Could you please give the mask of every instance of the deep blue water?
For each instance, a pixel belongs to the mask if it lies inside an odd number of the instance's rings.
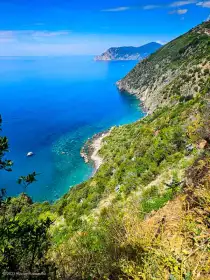
[[[67,192],[70,186],[77,184],[88,178],[93,170],[92,165],[86,165],[80,155],[80,150],[86,140],[96,133],[107,129],[114,125],[119,125],[132,122],[143,116],[138,100],[127,94],[119,93],[114,83],[124,76],[133,68],[136,62],[94,62],[92,57],[70,57],[42,58],[0,58],[0,113],[3,119],[2,134],[8,136],[10,145],[10,153],[6,156],[14,161],[13,172],[9,173],[1,171],[0,176],[1,187],[6,188],[9,195],[15,195],[21,192],[22,188],[16,183],[18,177],[35,171],[40,174],[37,182],[28,188],[28,193],[36,200],[54,200]],[[33,151],[36,156],[29,158],[25,157],[28,151]]]

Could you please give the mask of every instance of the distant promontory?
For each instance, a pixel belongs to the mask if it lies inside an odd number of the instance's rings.
[[[95,60],[98,61],[102,61],[121,60],[141,60],[145,58],[159,49],[162,45],[158,43],[154,42],[150,42],[152,43],[149,43],[139,47],[128,46],[122,47],[113,47],[109,49],[101,55],[95,57]]]

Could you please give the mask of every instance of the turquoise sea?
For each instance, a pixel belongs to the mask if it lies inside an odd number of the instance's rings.
[[[39,174],[38,181],[29,187],[28,192],[36,201],[53,201],[68,191],[70,187],[89,178],[93,171],[93,167],[84,163],[79,151],[87,139],[97,133],[107,129],[114,125],[120,125],[133,122],[143,116],[138,99],[128,94],[119,92],[114,83],[124,76],[138,63],[134,61],[108,62],[95,62],[92,57],[27,57],[18,58],[14,57],[0,58],[0,113],[3,119],[2,134],[8,136],[10,145],[10,152],[6,157],[14,161],[13,172],[9,173],[1,171],[0,176],[1,188],[6,188],[9,195],[16,195],[23,190],[16,182],[18,177],[35,171]],[[25,157],[29,151],[33,151],[36,156],[29,158]]]

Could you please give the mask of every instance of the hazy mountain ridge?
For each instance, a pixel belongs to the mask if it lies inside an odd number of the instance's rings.
[[[145,58],[152,53],[159,49],[162,45],[158,43],[154,42],[152,42],[145,45],[138,47],[129,46],[121,47],[113,47],[109,49],[101,55],[95,57],[95,60],[98,61],[122,60],[141,60]]]

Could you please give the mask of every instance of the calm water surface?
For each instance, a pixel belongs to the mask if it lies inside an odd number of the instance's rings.
[[[0,172],[1,187],[6,188],[9,195],[16,195],[23,190],[16,183],[18,177],[35,171],[40,174],[37,182],[29,187],[28,192],[34,199],[40,201],[47,200],[52,201],[67,192],[70,186],[77,184],[89,178],[93,170],[92,166],[86,165],[80,155],[80,150],[86,140],[94,134],[107,129],[114,125],[119,125],[132,122],[143,116],[138,100],[127,94],[119,93],[114,83],[127,74],[137,62],[94,62],[92,57],[58,57],[54,58],[0,58],[0,113],[3,119],[3,129],[2,134],[8,136],[10,145],[10,153],[6,156],[14,161],[13,173]],[[25,157],[28,151],[33,151],[36,156],[29,158]]]

